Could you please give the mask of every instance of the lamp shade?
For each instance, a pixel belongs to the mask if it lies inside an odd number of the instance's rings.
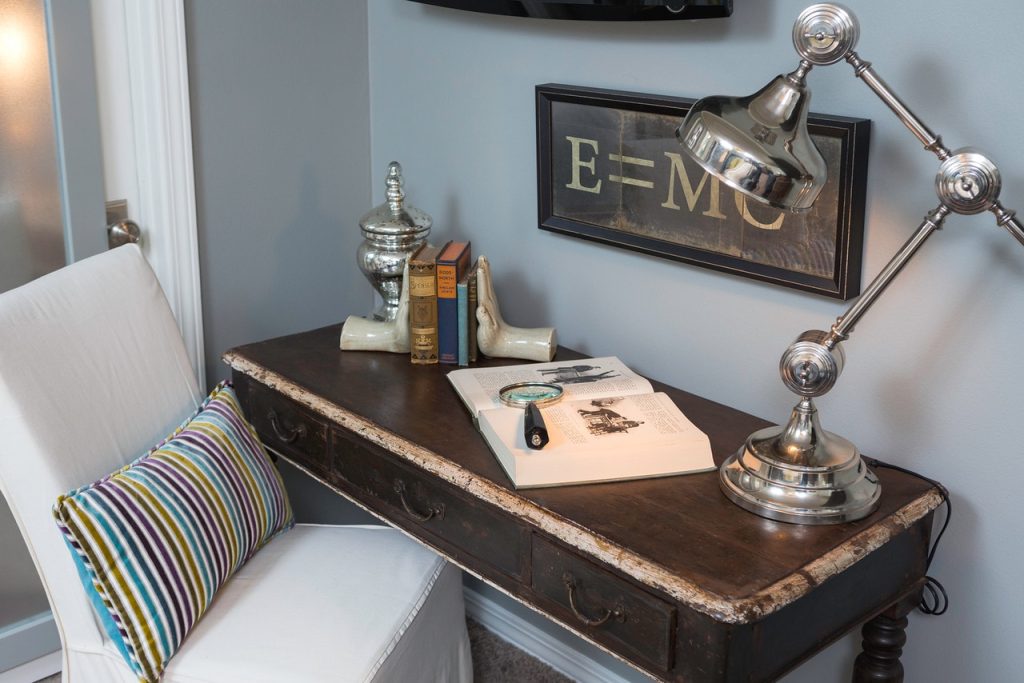
[[[696,102],[676,132],[677,138],[692,158],[707,171],[735,189],[761,202],[777,208],[796,212],[805,211],[813,205],[827,178],[825,162],[806,129],[810,93],[802,79],[791,74],[779,76],[753,95],[741,98],[717,96],[707,97]]]

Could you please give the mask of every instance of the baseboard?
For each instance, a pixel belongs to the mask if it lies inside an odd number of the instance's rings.
[[[0,631],[0,672],[0,683],[23,683],[27,681],[35,681],[60,671],[61,664],[59,635],[51,612],[46,612],[14,624]]]
[[[575,681],[585,681],[589,683],[628,683],[628,681],[599,662],[578,650],[568,648],[559,640],[539,629],[493,600],[468,587],[463,587],[467,615],[504,640],[550,666],[562,674]]]
[[[44,656],[10,670],[0,673],[0,683],[32,683],[61,672],[62,663],[61,652],[57,651]]]

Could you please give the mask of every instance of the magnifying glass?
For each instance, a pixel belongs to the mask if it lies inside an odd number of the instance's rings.
[[[560,385],[540,382],[521,382],[504,386],[499,391],[499,400],[506,406],[525,409],[524,430],[524,435],[527,446],[535,450],[540,450],[548,443],[549,437],[540,409],[541,407],[551,405],[561,400],[563,396],[563,390]]]

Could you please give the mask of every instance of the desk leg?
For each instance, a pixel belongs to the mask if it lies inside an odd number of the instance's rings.
[[[914,592],[866,623],[862,629],[862,651],[855,660],[852,681],[856,683],[903,683],[904,671],[900,658],[906,639],[907,616],[919,602],[919,592]]]

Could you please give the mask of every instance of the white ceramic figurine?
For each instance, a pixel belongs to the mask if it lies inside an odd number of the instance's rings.
[[[523,328],[510,326],[504,322],[501,316],[496,295],[493,288],[489,263],[485,256],[480,256],[477,277],[478,297],[477,320],[479,324],[477,337],[479,349],[487,356],[514,358],[537,361],[551,361],[557,348],[555,328]]]
[[[341,350],[383,351],[401,353],[410,353],[409,316],[408,266],[406,262],[402,277],[402,287],[395,321],[383,321],[371,320],[358,316],[349,316],[343,325],[340,343]]]

